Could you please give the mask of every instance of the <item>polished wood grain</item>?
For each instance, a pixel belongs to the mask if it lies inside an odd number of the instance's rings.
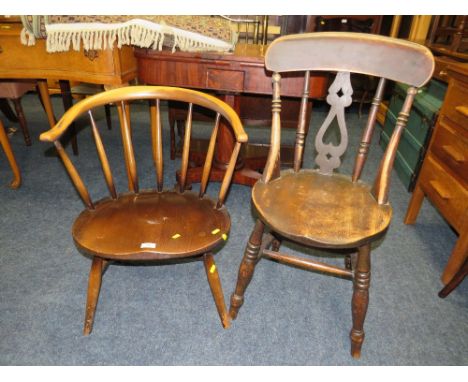
[[[352,280],[353,284],[353,294],[351,303],[353,323],[350,335],[352,356],[359,359],[364,338],[364,323],[368,307],[370,278],[370,256],[371,244],[384,235],[391,221],[393,211],[388,201],[390,175],[399,141],[406,124],[417,86],[421,86],[430,79],[434,66],[433,58],[429,50],[421,46],[390,38],[351,33],[314,33],[281,37],[270,45],[265,58],[267,69],[273,70],[272,115],[272,127],[270,149],[266,166],[261,178],[252,188],[252,203],[258,219],[248,242],[239,270],[237,285],[231,297],[230,316],[235,319],[244,301],[244,295],[259,260],[264,257],[288,265]],[[335,171],[344,157],[343,150],[347,143],[344,107],[350,104],[349,71],[383,77],[411,84],[396,124],[396,128],[389,145],[383,156],[373,184],[369,184],[359,179],[364,169],[375,124],[377,111],[384,93],[385,78],[380,80],[362,136],[356,157],[352,176]],[[322,126],[317,132],[316,147],[320,155],[315,159],[315,166],[320,168],[304,169],[302,163],[304,126],[299,123],[296,142],[296,160],[292,169],[279,170],[283,164],[281,156],[281,135],[282,79],[284,72],[330,70],[337,71],[337,79],[332,83],[327,100],[331,108]],[[279,251],[279,239],[288,241],[308,247],[326,248],[344,256],[345,268]],[[341,136],[338,146],[324,141],[325,129],[330,128],[333,118],[337,118]],[[301,120],[306,103],[302,101]],[[397,57],[401,64],[395,65]]]
[[[20,35],[22,28],[22,23],[0,23],[0,79],[31,79],[38,80],[38,87],[46,112],[50,128],[54,126],[56,121],[50,97],[47,80],[65,80],[105,85],[121,86],[127,84],[137,77],[137,68],[132,46],[124,45],[119,49],[116,43],[113,49],[88,52],[83,47],[78,51],[71,49],[65,52],[48,53],[46,49],[46,39],[37,39],[35,45],[31,46],[23,45],[20,40]],[[71,105],[71,97],[65,97],[65,110]],[[75,139],[75,134],[71,134],[75,153],[78,152]]]
[[[72,234],[76,247],[93,258],[89,281],[84,333],[89,334],[92,328],[104,266],[109,260],[126,261],[162,261],[192,258],[203,260],[212,295],[223,327],[228,328],[230,323],[225,304],[219,274],[213,258],[213,251],[221,247],[228,238],[231,221],[224,203],[242,143],[248,141],[239,117],[231,107],[213,96],[191,90],[171,87],[135,86],[107,91],[84,99],[70,108],[51,130],[40,135],[41,140],[54,143],[70,177],[86,207],[76,219],[72,228]],[[190,115],[187,120],[184,152],[179,182],[175,189],[165,189],[162,182],[164,166],[162,152],[162,137],[160,111],[160,100],[173,100],[189,104],[189,111],[194,104],[214,110],[213,131],[209,153],[204,168],[201,192],[187,191],[185,185],[185,176],[188,166],[188,156],[192,126]],[[83,180],[60,142],[60,138],[65,134],[75,120],[83,114],[89,115],[92,132],[107,187],[110,195],[94,202]],[[92,110],[109,103],[116,104],[119,111],[124,158],[129,186],[129,192],[117,192],[111,168]],[[133,146],[129,110],[131,101],[149,100],[150,139],[152,158],[156,177],[154,188],[140,190],[135,151],[139,148]],[[221,117],[232,126],[236,140],[216,199],[206,193],[219,124]]]
[[[415,224],[422,203],[425,198],[429,199],[459,235],[458,239],[452,251],[441,277],[443,283],[448,284],[460,270],[468,257],[468,118],[468,114],[464,113],[464,108],[468,108],[468,64],[457,64],[448,67],[449,85],[417,182],[404,219],[405,224]]]
[[[281,177],[267,183],[261,182],[257,183],[252,191],[252,200],[257,212],[264,222],[280,235],[289,239],[309,246],[341,248],[355,248],[383,234],[391,221],[392,211],[390,204],[378,205],[370,192],[370,186],[363,182],[352,182],[349,176],[337,174],[333,176],[323,176],[315,170],[304,169],[296,173],[291,170],[285,170],[281,172]]]
[[[0,119],[0,144],[4,152],[12,170],[13,174],[13,179],[10,183],[10,187],[14,189],[18,188],[21,184],[21,174],[15,157],[13,152],[7,135],[5,131],[4,126]]]

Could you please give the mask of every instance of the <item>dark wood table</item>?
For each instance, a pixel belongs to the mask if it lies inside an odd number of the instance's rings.
[[[176,86],[213,91],[222,99],[229,104],[241,115],[240,104],[240,94],[257,94],[268,95],[272,93],[271,72],[267,72],[264,66],[264,54],[267,46],[247,44],[237,44],[235,51],[231,53],[223,53],[209,52],[197,53],[162,51],[157,51],[150,49],[134,49],[137,60],[139,82],[153,85]],[[268,146],[248,145],[244,149],[233,177],[233,182],[246,185],[253,185],[261,175],[257,170],[263,168],[268,150]],[[215,154],[215,160],[210,179],[220,182],[234,145],[234,136],[230,128],[225,125],[221,125],[218,134],[218,149]],[[304,78],[304,73],[283,76],[281,95],[287,97],[302,97]],[[328,81],[327,76],[322,74],[312,74],[310,80],[310,98],[321,98],[325,95]],[[192,182],[200,182],[202,167],[191,167],[187,175],[187,181]]]

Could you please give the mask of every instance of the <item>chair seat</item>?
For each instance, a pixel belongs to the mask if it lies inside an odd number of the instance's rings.
[[[390,205],[379,205],[370,192],[370,186],[362,182],[353,183],[349,177],[341,174],[323,175],[314,170],[305,170],[295,173],[291,170],[282,171],[280,177],[266,184],[260,181],[253,186],[252,199],[255,207],[266,224],[275,231],[287,238],[308,245],[323,247],[354,248],[383,233],[390,223],[392,212]]]
[[[201,200],[197,194],[187,191],[183,193],[172,191],[166,191],[159,193],[155,191],[145,191],[138,194],[128,193],[119,195],[117,199],[106,198],[97,203],[94,210],[85,210],[79,215],[74,224],[72,230],[73,237],[78,247],[90,254],[109,259],[165,259],[186,257],[204,253],[209,251],[224,241],[223,234],[227,234],[230,228],[230,218],[225,208],[215,209],[215,201],[205,196]]]

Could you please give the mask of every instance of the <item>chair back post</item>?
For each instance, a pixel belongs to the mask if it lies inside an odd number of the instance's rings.
[[[185,188],[187,172],[188,170],[189,158],[190,142],[192,125],[193,103],[189,103],[188,111],[185,126],[185,131],[184,136],[182,156],[180,172],[179,188],[179,192],[183,192]]]
[[[275,72],[272,77],[273,86],[272,103],[272,120],[271,139],[271,143],[264,171],[261,180],[266,183],[271,180],[275,171],[275,168],[279,167],[280,161],[281,126],[280,112],[281,112],[280,86],[281,76],[279,73]]]
[[[386,150],[384,156],[381,161],[379,169],[373,186],[372,193],[379,204],[385,204],[388,202],[388,198],[391,170],[392,170],[399,142],[404,129],[406,126],[411,108],[417,91],[416,87],[408,87],[407,94],[401,110],[398,116],[394,131],[390,139]]]
[[[302,166],[306,132],[307,128],[306,126],[307,120],[307,113],[309,92],[310,82],[310,71],[305,71],[303,93],[301,100],[300,113],[299,112],[298,126],[296,132],[295,150],[294,157],[294,171],[298,172]]]
[[[374,130],[378,110],[382,100],[386,81],[385,78],[380,78],[376,91],[375,95],[372,101],[366,126],[363,133],[361,141],[356,158],[352,177],[352,181],[354,182],[358,181],[361,175],[368,155],[370,144]]]

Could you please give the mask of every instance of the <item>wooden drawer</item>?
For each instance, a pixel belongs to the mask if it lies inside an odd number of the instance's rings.
[[[430,152],[426,157],[419,179],[419,183],[429,198],[436,206],[451,225],[459,232],[462,225],[465,211],[468,207],[468,190],[447,172],[437,161]]]
[[[244,72],[235,70],[222,70],[214,68],[208,68],[206,76],[206,88],[210,89],[214,89],[223,91],[227,91],[242,92],[244,87]]]
[[[451,125],[450,121],[443,116],[438,123],[434,136],[430,150],[438,159],[442,163],[450,168],[458,179],[466,186],[468,185],[468,131],[460,131],[461,129],[456,129]]]
[[[450,85],[444,105],[440,113],[448,117],[448,118],[462,127],[468,130],[468,89],[461,84],[461,83],[457,81],[453,81]]]

